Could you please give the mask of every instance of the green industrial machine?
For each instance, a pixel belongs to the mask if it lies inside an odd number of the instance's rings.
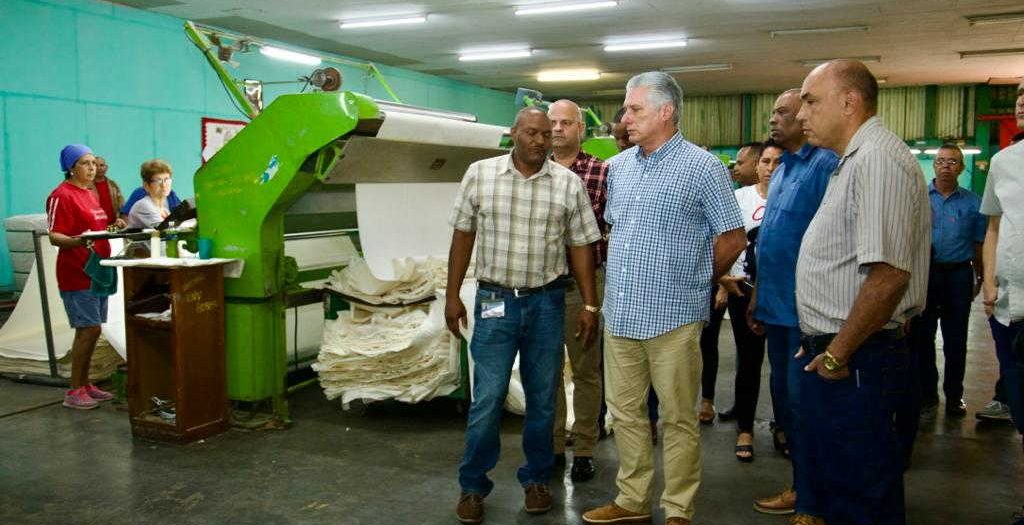
[[[350,91],[281,95],[260,112],[254,110],[193,25],[186,23],[186,32],[207,57],[237,104],[252,112],[253,120],[220,150],[194,176],[199,239],[211,239],[213,256],[245,261],[241,276],[225,280],[227,379],[230,400],[255,403],[271,400],[273,416],[287,423],[286,383],[287,368],[285,312],[293,306],[321,301],[321,296],[297,285],[301,280],[296,261],[285,254],[285,240],[290,233],[357,228],[353,190],[356,183],[459,182],[470,162],[504,153],[503,149],[448,144],[433,137],[425,137],[425,143],[376,137],[386,120],[392,126],[425,119],[439,129],[445,126],[480,126],[471,115],[437,111],[377,100]]]

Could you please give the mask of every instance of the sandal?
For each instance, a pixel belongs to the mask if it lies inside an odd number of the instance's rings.
[[[750,435],[751,444],[737,444],[734,449],[737,460],[746,463],[752,463],[754,459],[753,435],[748,433],[744,432],[739,435],[745,434]],[[742,452],[745,455],[741,455]]]
[[[699,422],[705,425],[709,425],[713,424],[715,417],[715,408],[712,401],[705,398],[701,402],[701,408],[699,414]]]

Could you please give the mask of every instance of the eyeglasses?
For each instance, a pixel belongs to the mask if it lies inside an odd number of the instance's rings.
[[[936,166],[947,166],[954,167],[960,164],[962,161],[955,159],[946,159],[938,158],[933,161]]]
[[[154,179],[149,181],[149,183],[157,185],[170,185],[172,179],[170,178],[165,178],[161,179]]]

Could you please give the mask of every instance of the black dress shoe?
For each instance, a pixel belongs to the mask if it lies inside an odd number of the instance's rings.
[[[949,416],[960,417],[965,416],[967,412],[966,410],[967,406],[965,402],[961,398],[951,403],[947,401],[946,408],[946,414]]]
[[[563,451],[563,453],[554,453],[554,467],[559,468],[565,467],[567,461],[566,459],[566,455]]]
[[[721,421],[730,421],[735,419],[734,407],[729,409],[721,412],[719,412],[718,416]]]
[[[575,457],[571,471],[571,480],[574,482],[582,482],[590,480],[595,476],[596,471],[592,457]]]

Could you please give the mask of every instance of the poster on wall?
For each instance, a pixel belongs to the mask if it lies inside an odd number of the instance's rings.
[[[204,164],[218,152],[222,147],[245,127],[246,122],[241,121],[202,117],[201,141],[202,163]]]

